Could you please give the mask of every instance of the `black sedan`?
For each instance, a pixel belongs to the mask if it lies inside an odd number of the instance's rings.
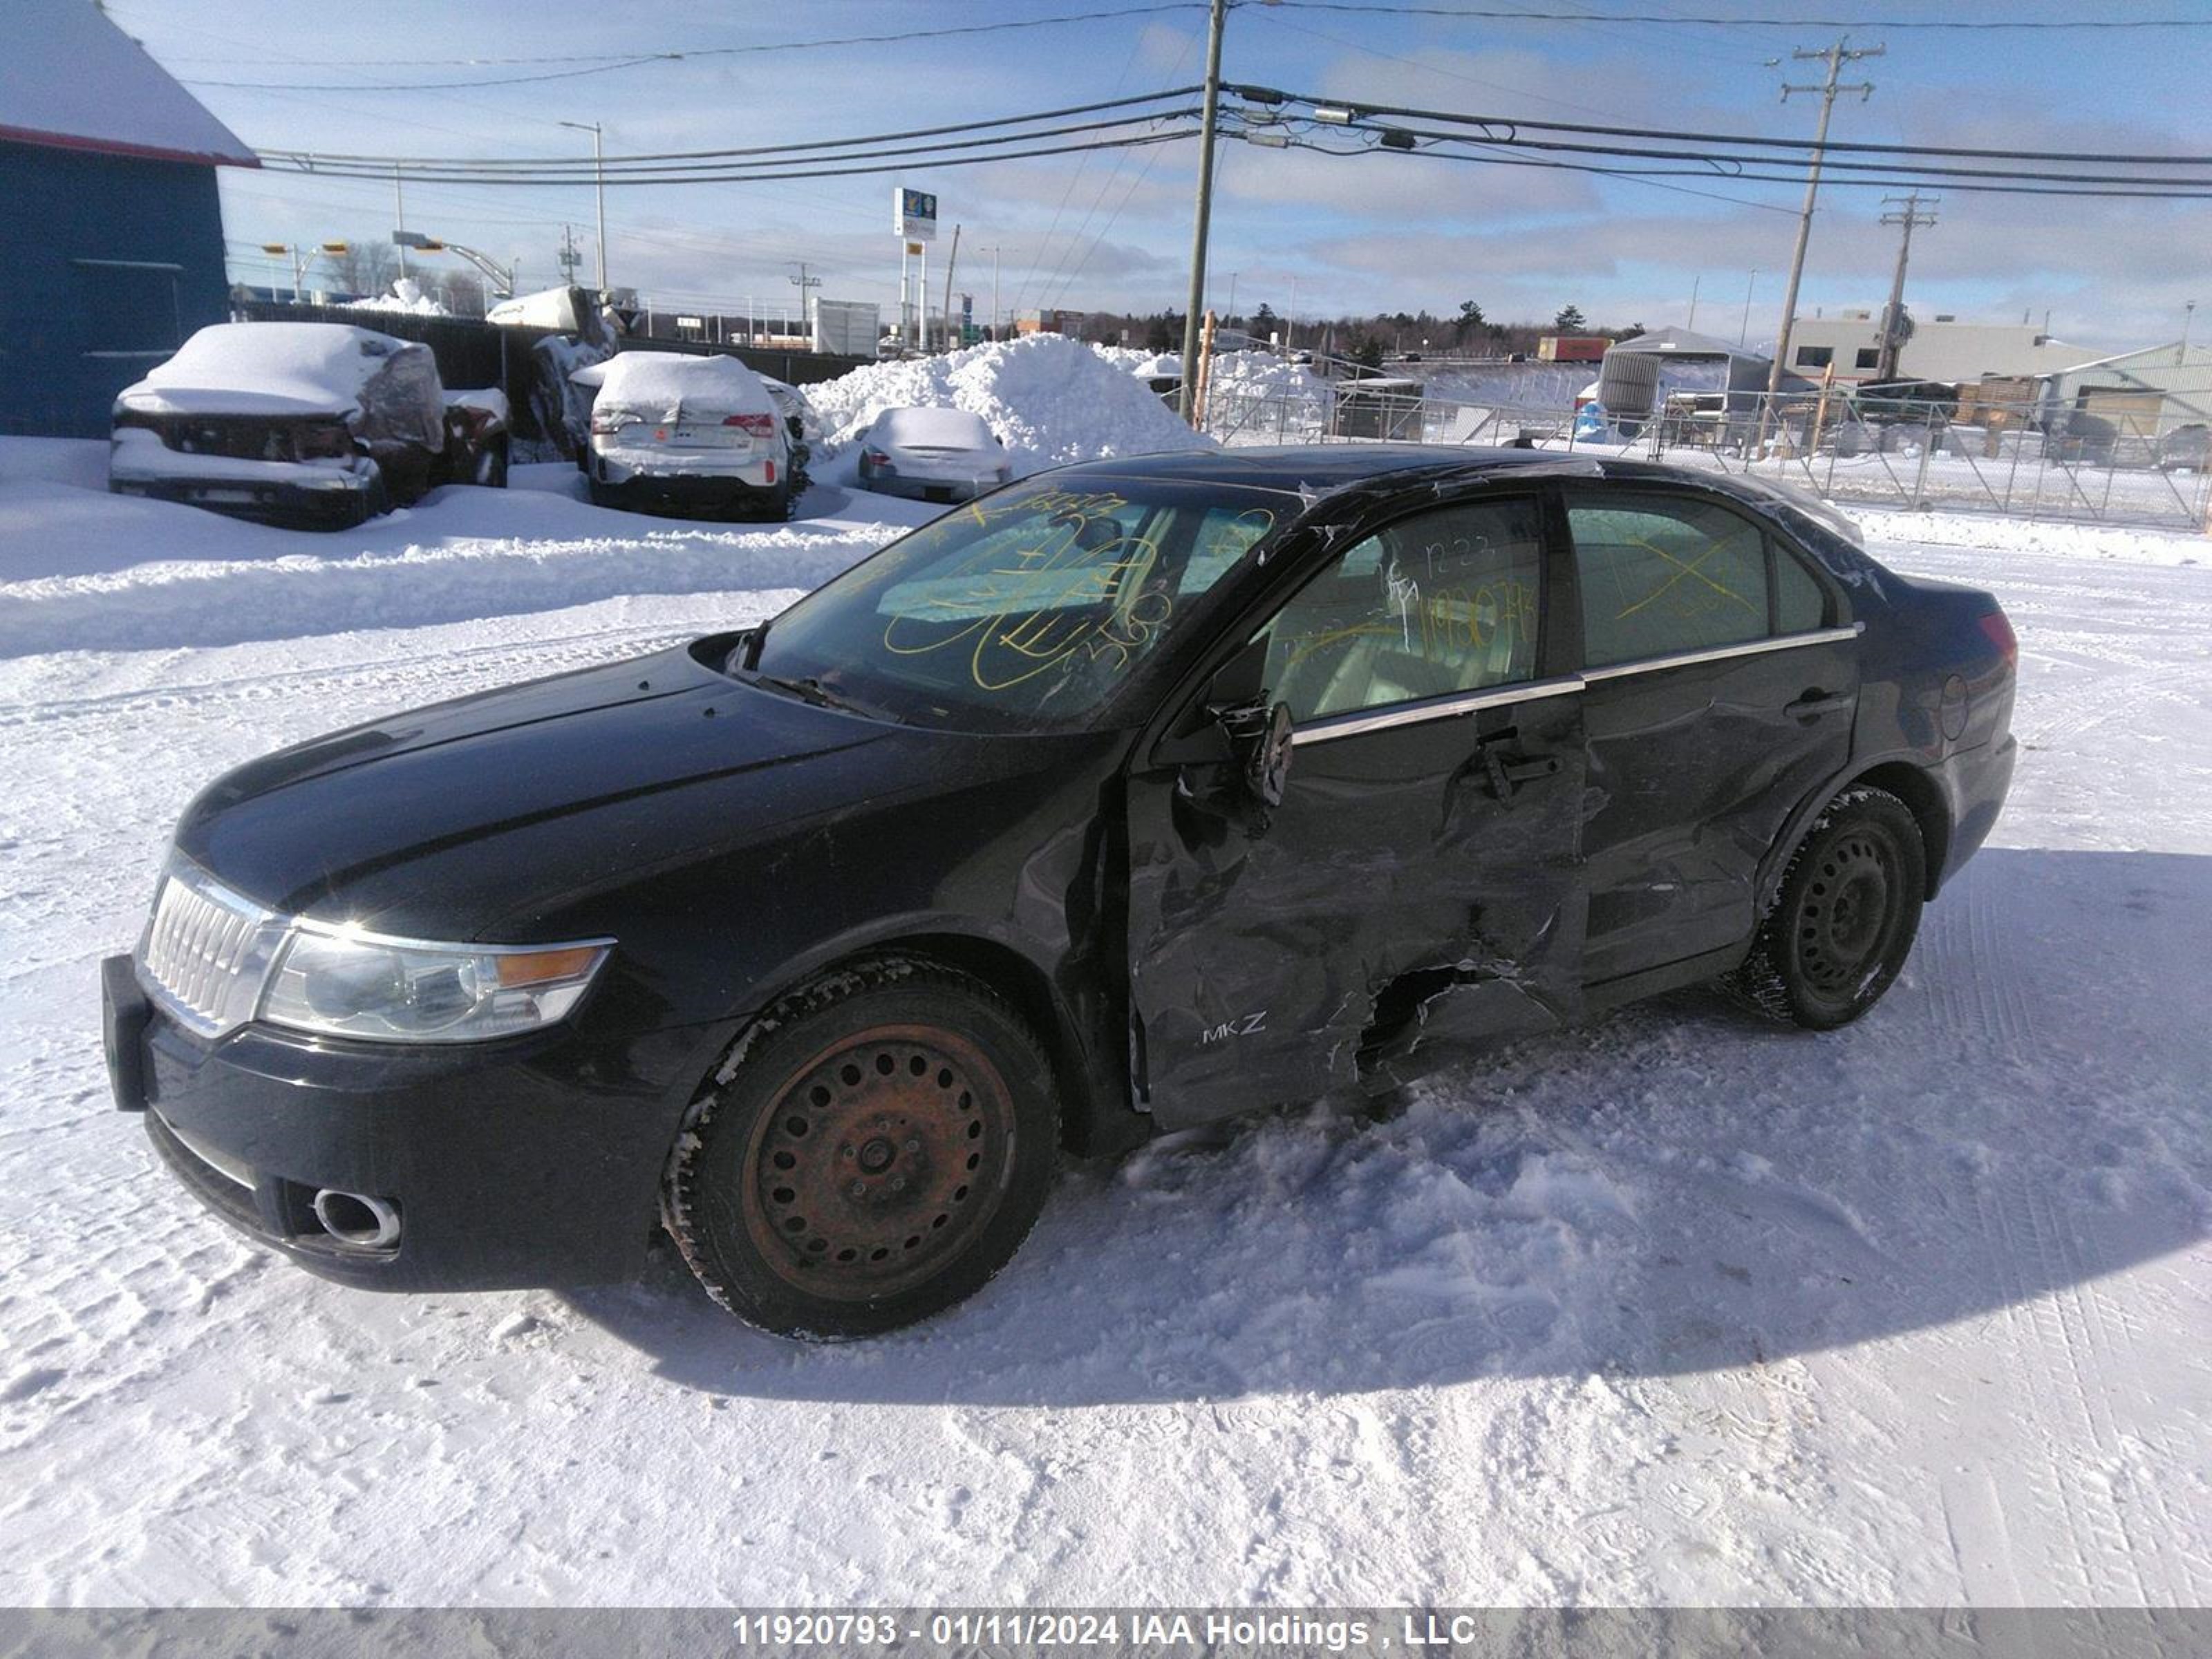
[[[1354,1085],[1389,1084],[1457,1046],[1560,1027],[1669,988],[1726,976],[1775,1016],[1817,1030],[1864,1015],[1898,976],[1922,910],[1989,833],[2010,781],[2015,641],[1990,594],[1890,573],[1820,504],[1719,475],[1537,454],[1353,445],[1105,461],[1028,479],[943,515],[753,630],[381,720],[249,763],[191,804],[138,950],[106,963],[107,1039],[118,1094],[184,1182],[221,1214],[307,1268],[356,1285],[408,1290],[576,1283],[638,1272],[658,1221],[726,1306],[771,1330],[832,1337],[893,1328],[974,1292],[1012,1255],[1041,1209],[1059,1152],[1127,1150],[1152,1134]]]

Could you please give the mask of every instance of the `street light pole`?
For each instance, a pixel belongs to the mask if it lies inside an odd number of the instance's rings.
[[[601,124],[561,120],[556,125],[579,131],[588,131],[593,135],[596,211],[598,288],[603,301],[608,292],[604,185],[605,180]]]
[[[1206,256],[1221,75],[1221,57],[1228,0],[1211,0],[1208,52],[1201,118],[1200,148],[1189,284],[1178,402],[1179,412],[1187,422],[1193,418],[1200,348],[1201,315],[1204,307]]]

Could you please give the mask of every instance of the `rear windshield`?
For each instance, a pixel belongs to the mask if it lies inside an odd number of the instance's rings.
[[[808,596],[771,623],[753,668],[763,675],[804,682],[907,723],[951,729],[1021,732],[1064,731],[1096,724],[1255,544],[1298,508],[1297,498],[1216,484],[1139,480],[1063,483],[1046,478],[1013,486],[949,513]]]

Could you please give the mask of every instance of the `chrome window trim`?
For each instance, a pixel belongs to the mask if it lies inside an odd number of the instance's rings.
[[[1483,709],[1551,696],[1579,693],[1583,688],[1583,676],[1572,674],[1541,680],[1520,682],[1419,702],[1382,706],[1370,711],[1352,711],[1293,729],[1293,745],[1328,741],[1390,728],[1456,717]]]
[[[1849,625],[1752,641],[1735,645],[1636,659],[1583,670],[1583,679],[1593,683],[1632,675],[1723,660],[1817,644],[1841,642],[1856,638],[1863,629],[1863,622],[1855,622]]]
[[[1813,645],[1847,641],[1864,632],[1861,620],[1848,625],[1751,641],[1738,645],[1638,659],[1541,680],[1518,683],[1447,697],[1328,716],[1322,721],[1297,727],[1293,733],[1293,745],[1318,743],[1443,719],[1542,697],[1577,693],[1595,682]]]

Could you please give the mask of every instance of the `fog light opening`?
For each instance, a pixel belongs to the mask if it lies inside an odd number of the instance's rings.
[[[400,1220],[395,1206],[382,1199],[331,1189],[318,1190],[313,1200],[313,1211],[319,1223],[334,1241],[350,1249],[386,1250],[396,1248],[400,1236]]]

